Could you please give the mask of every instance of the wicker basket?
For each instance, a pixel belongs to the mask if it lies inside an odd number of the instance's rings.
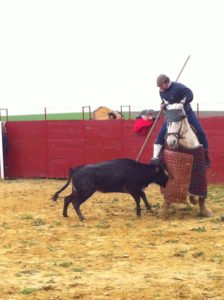
[[[162,189],[164,196],[165,201],[172,203],[185,203],[186,201],[190,183],[192,170],[193,160],[193,155],[179,152],[176,152],[168,150],[164,150],[163,158],[167,165],[168,172],[173,178],[169,180],[165,189]]]

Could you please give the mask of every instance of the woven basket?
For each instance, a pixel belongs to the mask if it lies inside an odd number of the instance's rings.
[[[174,178],[169,179],[165,189],[162,189],[164,196],[165,201],[171,203],[186,203],[189,188],[191,177],[193,161],[193,155],[179,152],[176,152],[168,150],[164,150],[163,154],[163,158],[166,163],[169,174]]]

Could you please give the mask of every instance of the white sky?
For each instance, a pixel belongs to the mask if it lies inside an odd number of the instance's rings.
[[[223,29],[224,31],[223,0],[83,0],[0,0],[0,108],[16,109],[20,108],[71,108],[80,109],[84,105],[91,105],[92,110],[99,106],[107,106],[113,108],[122,105],[131,105],[134,109],[139,107],[159,109],[160,100],[156,83],[156,78],[161,72],[170,76],[171,80],[175,80],[188,56],[192,55],[179,80],[194,91],[194,107],[198,101],[202,109],[217,109],[224,110],[224,95],[222,91],[223,84],[224,60]]]

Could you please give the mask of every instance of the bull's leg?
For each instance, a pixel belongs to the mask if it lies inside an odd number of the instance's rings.
[[[149,210],[153,211],[150,204],[147,199],[145,192],[141,190],[140,192],[139,190],[139,196],[143,199],[146,209]]]
[[[141,217],[141,210],[140,203],[141,199],[139,193],[135,191],[136,192],[130,192],[130,193],[134,199],[136,203],[136,215],[139,217]]]
[[[81,212],[80,208],[81,204],[85,202],[94,192],[94,191],[95,190],[91,191],[79,193],[79,195],[76,194],[74,198],[72,199],[72,203],[77,215],[78,215],[78,216],[81,222],[82,221],[85,219],[85,218]],[[81,197],[80,195],[81,193]]]
[[[213,213],[212,212],[206,205],[205,202],[205,197],[199,197],[199,204],[200,210],[200,214],[205,217],[211,217]]]
[[[81,201],[79,197],[75,197],[75,198],[72,202],[74,208],[78,217],[79,217],[80,221],[83,221],[85,218],[81,212],[80,207],[80,205],[86,200],[82,201]]]
[[[74,196],[75,195],[71,194],[70,195],[65,197],[64,200],[63,215],[64,217],[68,217],[67,211],[68,209],[69,204],[71,203]]]

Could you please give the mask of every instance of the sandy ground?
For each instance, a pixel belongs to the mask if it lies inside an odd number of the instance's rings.
[[[19,299],[53,299],[57,300],[76,299],[190,299],[198,300],[205,299],[224,299],[224,186],[210,186],[208,203],[214,213],[213,217],[206,219],[198,216],[198,207],[183,205],[175,205],[171,211],[169,219],[162,220],[143,209],[142,218],[137,218],[135,214],[135,203],[129,195],[97,193],[82,206],[82,211],[87,220],[80,222],[74,213],[72,205],[69,209],[69,219],[61,216],[63,203],[60,198],[57,205],[51,202],[50,197],[65,182],[60,180],[13,180],[11,181],[0,181],[0,235],[1,239],[0,248],[0,299],[8,300]],[[149,199],[155,210],[162,204],[162,198],[158,186],[152,185],[146,191]]]

